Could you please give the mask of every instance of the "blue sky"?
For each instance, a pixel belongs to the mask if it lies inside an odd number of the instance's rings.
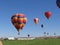
[[[49,35],[53,35],[54,31],[56,34],[56,35],[60,35],[60,10],[57,6],[56,4],[56,0],[46,0],[48,1],[42,0],[0,0],[0,37],[9,37],[10,36],[19,37],[17,36],[24,37],[28,35],[26,34],[30,34],[32,36],[36,36],[34,37],[39,36],[43,36],[44,34],[42,33],[46,32],[49,32]],[[16,34],[18,33],[14,26],[12,25],[11,21],[11,17],[14,13],[15,15],[17,13],[21,13],[25,14],[28,20],[27,19],[27,23],[23,29],[23,30],[20,31],[20,35]],[[44,16],[44,12],[46,12],[47,11],[51,11],[52,13],[52,14],[49,20]],[[39,18],[39,22],[38,25],[35,25],[33,20],[35,17]],[[45,25],[44,26],[44,28],[41,28],[41,24]]]

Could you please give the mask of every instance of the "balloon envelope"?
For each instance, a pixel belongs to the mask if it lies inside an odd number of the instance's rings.
[[[59,9],[60,7],[60,0],[56,0],[56,4],[58,7]]]
[[[41,25],[42,29],[44,26],[42,23]]]
[[[34,23],[37,24],[38,24],[39,20],[38,18],[34,18]]]
[[[52,13],[48,11],[46,13],[45,11],[45,16],[48,20],[49,19]]]
[[[24,14],[16,14],[11,17],[11,21],[14,26],[17,30],[19,32],[21,28],[22,30],[25,25],[27,19]]]
[[[30,37],[29,33],[28,36],[29,37]]]

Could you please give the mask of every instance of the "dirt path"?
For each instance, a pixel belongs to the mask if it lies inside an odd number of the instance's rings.
[[[2,42],[0,40],[0,45],[2,45]]]

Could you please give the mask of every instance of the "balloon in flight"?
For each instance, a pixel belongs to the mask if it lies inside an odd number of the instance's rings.
[[[39,20],[38,18],[34,18],[34,23],[37,24],[38,24]]]
[[[25,15],[23,14],[16,14],[11,17],[11,21],[15,28],[17,29],[19,35],[20,30],[23,29],[23,28],[25,25],[27,21],[27,19]]]
[[[60,0],[56,0],[56,4],[59,9],[60,7]]]
[[[48,20],[49,19],[52,13],[50,11],[46,11],[48,12],[45,12],[45,16]]]
[[[41,24],[41,28],[45,27],[43,26],[45,25]]]

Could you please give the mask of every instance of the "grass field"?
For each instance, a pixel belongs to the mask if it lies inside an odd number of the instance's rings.
[[[2,41],[3,45],[60,45],[60,39],[37,39],[33,40],[4,40]]]

